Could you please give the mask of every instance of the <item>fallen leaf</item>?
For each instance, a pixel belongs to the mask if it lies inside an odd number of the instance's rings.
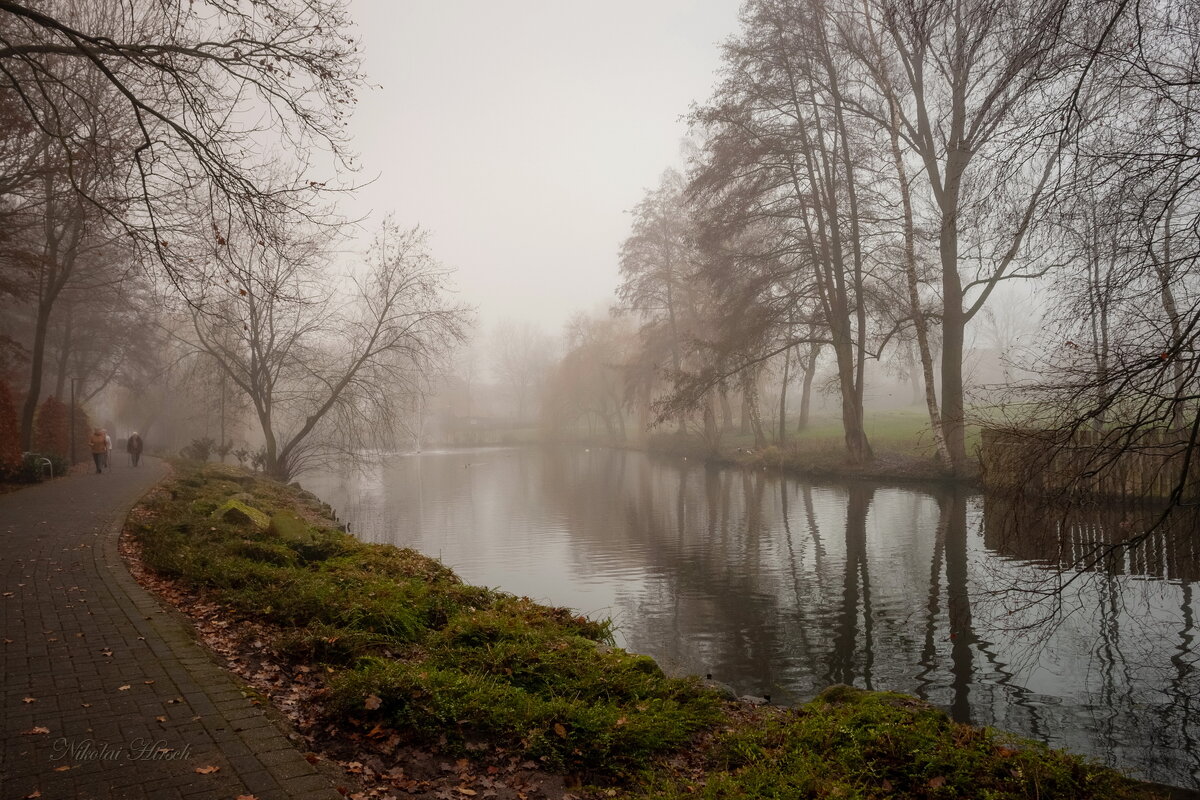
[[[35,789],[30,793],[24,796],[26,798],[40,798],[42,795],[40,790]]]
[[[146,685],[151,685],[155,683],[155,680],[145,680],[142,682]]]
[[[467,788],[463,786],[460,786],[455,789],[458,793],[468,796],[473,796],[477,794],[477,792],[471,789]]]
[[[58,772],[62,772],[67,771],[71,769],[77,765],[65,765],[59,766],[54,768],[54,771]]]
[[[257,796],[250,794],[245,795],[238,795],[236,800],[258,800]]]
[[[943,776],[937,776],[929,780],[928,784],[930,788],[937,788],[942,786],[946,784],[947,779]]]
[[[22,702],[27,704],[31,703],[36,702],[36,698],[29,697],[25,697]]]
[[[164,716],[156,716],[155,719],[157,722],[164,723],[166,722],[166,717]]]
[[[382,699],[373,694],[367,697],[364,703],[364,707],[369,710],[376,710],[381,707]]]
[[[562,738],[566,738],[567,733],[565,727],[560,723],[555,723],[553,727],[554,730],[557,735]]]
[[[209,766],[199,767],[195,768],[195,772],[199,774],[210,774],[218,772],[221,768],[219,766],[211,765]]]
[[[30,735],[49,734],[50,730],[48,728],[41,726],[35,726],[28,730],[22,731],[22,735]]]
[[[130,685],[126,684],[119,687],[118,686],[118,691],[127,691],[131,689]]]

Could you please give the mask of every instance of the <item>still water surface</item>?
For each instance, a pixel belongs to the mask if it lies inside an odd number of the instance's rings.
[[[1058,568],[1144,524],[1151,512],[1097,510],[1066,519],[1044,510],[1016,517],[1003,503],[964,492],[809,482],[762,472],[706,467],[693,461],[600,449],[491,448],[390,456],[363,472],[314,476],[304,483],[333,505],[360,539],[409,547],[439,558],[466,580],[616,621],[619,645],[653,656],[669,670],[703,674],[779,703],[802,702],[833,682],[912,693],[944,707],[958,720],[1014,731],[1165,783],[1200,789],[1200,684],[1195,595],[1200,592],[1196,532],[1186,526],[1153,537],[1133,554],[1080,572]],[[1033,602],[1055,588],[1062,605]]]

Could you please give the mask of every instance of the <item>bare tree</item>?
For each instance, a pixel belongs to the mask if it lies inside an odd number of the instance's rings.
[[[359,82],[357,49],[342,0],[200,0],[192,3],[164,0],[131,3],[27,2],[0,0],[0,91],[6,110],[19,112],[23,125],[60,142],[63,151],[72,152],[78,109],[93,102],[78,86],[102,86],[117,102],[107,105],[103,120],[111,139],[121,141],[122,195],[133,203],[113,205],[86,183],[74,181],[71,187],[98,211],[122,226],[144,255],[154,256],[174,279],[189,267],[181,241],[197,212],[211,221],[253,229],[260,239],[270,230],[272,217],[303,209],[326,178],[307,175],[311,153],[322,150],[347,164],[345,120]],[[299,158],[298,177],[286,186],[272,185],[261,176],[263,142],[274,141]]]
[[[506,320],[499,323],[493,332],[492,347],[492,371],[513,393],[517,422],[523,422],[537,412],[531,407],[538,396],[554,357],[552,340],[542,330],[532,323]]]
[[[966,328],[1001,280],[1045,274],[1041,265],[1031,265],[1023,249],[1028,235],[1049,196],[1069,137],[1051,111],[1063,101],[1086,54],[1060,34],[1068,26],[1086,42],[1095,28],[1071,0],[935,0],[929,3],[885,0],[865,11],[889,37],[891,59],[872,58],[884,107],[863,114],[878,119],[882,128],[894,130],[919,159],[929,190],[938,237],[942,301],[941,416],[951,464],[956,473],[966,470],[963,362]],[[964,277],[964,266],[973,263],[974,269]]]
[[[336,452],[351,452],[370,445],[388,444],[398,403],[425,391],[424,381],[464,337],[467,309],[448,302],[445,294],[447,273],[429,253],[426,235],[418,229],[401,230],[389,219],[382,225],[365,257],[366,276],[350,280],[352,295],[343,298],[329,281],[324,248],[311,238],[298,237],[294,226],[289,238],[273,237],[287,246],[265,246],[252,236],[240,237],[219,249],[220,268],[198,293],[192,320],[195,348],[212,358],[250,401],[265,441],[266,471],[284,481]]]

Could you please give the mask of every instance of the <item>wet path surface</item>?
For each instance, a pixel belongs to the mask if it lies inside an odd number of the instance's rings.
[[[136,584],[118,555],[117,538],[127,509],[166,473],[159,460],[145,459],[137,470],[121,463],[102,475],[86,472],[0,496],[0,668],[2,675],[0,798],[238,798],[340,797],[327,779],[316,771],[264,713],[245,697],[231,676],[213,662],[184,623]]]

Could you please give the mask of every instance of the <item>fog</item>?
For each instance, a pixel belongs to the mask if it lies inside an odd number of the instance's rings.
[[[737,0],[637,2],[630,0],[591,5],[535,0],[499,3],[356,0],[351,6],[363,40],[365,70],[374,86],[363,93],[352,123],[363,179],[374,179],[353,198],[356,216],[394,210],[402,221],[431,229],[439,256],[456,269],[461,298],[478,307],[483,330],[505,318],[522,318],[556,331],[572,313],[612,299],[617,279],[615,256],[630,224],[627,212],[666,166],[678,162],[688,106],[709,94],[720,59],[718,43],[736,29]]]

